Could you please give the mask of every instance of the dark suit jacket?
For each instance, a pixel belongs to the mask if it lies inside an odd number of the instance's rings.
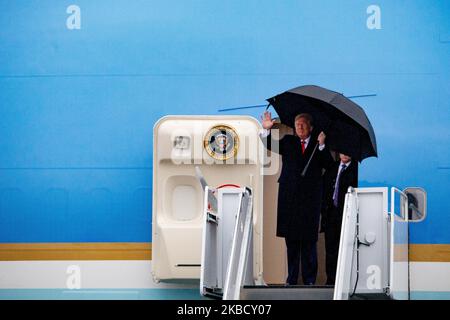
[[[302,154],[301,142],[299,136],[285,135],[279,142],[279,153],[282,158],[282,167],[279,182],[277,214],[277,236],[308,241],[317,241],[322,197],[322,175],[323,169],[330,166],[333,160],[327,148],[321,151],[317,148],[304,177],[300,176],[315,147],[318,135],[313,133],[304,154]],[[273,142],[269,134],[266,146],[271,150]]]
[[[345,195],[350,186],[354,187],[358,187],[358,163],[356,160],[352,160],[349,166],[342,173],[339,180],[338,205],[336,210],[334,210],[333,197],[334,190],[338,172],[340,161],[334,162],[326,172],[323,178],[324,180],[324,194],[322,208],[322,229],[325,228],[328,221],[334,221],[337,219],[330,219],[330,215],[338,213],[340,217],[332,217],[341,219],[343,210],[344,209]]]

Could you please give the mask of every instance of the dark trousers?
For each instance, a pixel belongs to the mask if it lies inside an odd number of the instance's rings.
[[[303,283],[307,285],[315,285],[317,274],[317,241],[308,241],[285,238],[287,248],[288,266],[288,273],[287,284],[292,285],[296,285],[299,277],[299,266],[301,260],[301,272]]]
[[[337,208],[333,207],[328,212],[327,216],[327,220],[325,228],[325,237],[326,259],[326,263],[327,285],[334,285],[335,283],[337,264],[339,248],[340,238],[342,219],[342,213]]]

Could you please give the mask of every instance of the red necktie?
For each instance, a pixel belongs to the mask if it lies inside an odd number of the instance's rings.
[[[303,155],[305,151],[305,143],[307,143],[303,140],[301,140],[302,152]]]

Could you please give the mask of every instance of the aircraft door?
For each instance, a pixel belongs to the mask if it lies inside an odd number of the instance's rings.
[[[152,274],[155,281],[170,279],[200,279],[204,200],[204,190],[196,174],[199,169],[210,187],[215,188],[225,185],[234,185],[242,188],[249,187],[253,192],[253,246],[254,250],[253,271],[254,278],[262,278],[262,207],[263,184],[261,156],[264,148],[259,136],[260,124],[256,119],[248,116],[202,116],[167,116],[160,119],[154,126],[153,165],[153,204],[152,227]]]

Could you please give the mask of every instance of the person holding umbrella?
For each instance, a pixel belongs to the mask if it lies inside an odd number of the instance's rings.
[[[321,208],[322,186],[322,175],[323,168],[327,168],[333,161],[327,149],[351,156],[354,165],[368,157],[377,156],[377,147],[375,134],[372,126],[363,108],[342,94],[316,85],[304,85],[286,91],[267,99],[269,106],[273,106],[279,117],[281,124],[294,129],[297,136],[285,136],[280,140],[279,147],[283,165],[279,182],[277,235],[285,237],[288,250],[288,266],[289,270],[288,283],[294,284],[298,265],[296,270],[296,252],[301,251],[302,275],[304,283],[309,284],[314,283],[317,266],[315,249],[318,233],[318,224]],[[274,122],[271,118],[270,113],[266,112],[262,119],[262,125],[266,130],[266,136]],[[311,120],[313,119],[316,132],[323,131],[327,133],[327,148],[324,147],[325,134],[320,133],[316,144]],[[338,171],[336,166],[333,178],[337,178]],[[266,145],[270,149],[270,138]],[[340,193],[341,198],[346,191]],[[302,124],[302,118],[307,122]],[[303,139],[309,135],[310,139]],[[302,145],[301,139],[305,141]],[[299,116],[305,114],[309,116]],[[301,150],[299,154],[296,150]],[[333,175],[333,170],[329,173]]]
[[[326,172],[324,176],[324,195],[322,207],[321,232],[325,232],[326,266],[326,272],[327,276],[326,285],[335,285],[335,280],[341,231],[342,217],[344,208],[345,194],[350,186],[356,188],[358,184],[358,165],[357,161],[352,161],[351,157],[339,152],[339,160],[334,163]]]
[[[313,134],[313,117],[307,113],[301,113],[294,118],[294,135],[285,135],[279,142],[279,152],[283,163],[279,180],[277,215],[277,236],[285,238],[287,248],[288,266],[287,285],[296,285],[298,281],[300,262],[302,279],[305,285],[314,285],[317,277],[317,245],[322,196],[322,175],[323,169],[328,167],[334,162],[325,144],[326,136],[324,132]],[[268,140],[267,147],[271,149],[271,136],[270,131],[274,124],[270,112],[266,111],[261,118],[262,127],[266,130],[261,137],[267,136]]]

